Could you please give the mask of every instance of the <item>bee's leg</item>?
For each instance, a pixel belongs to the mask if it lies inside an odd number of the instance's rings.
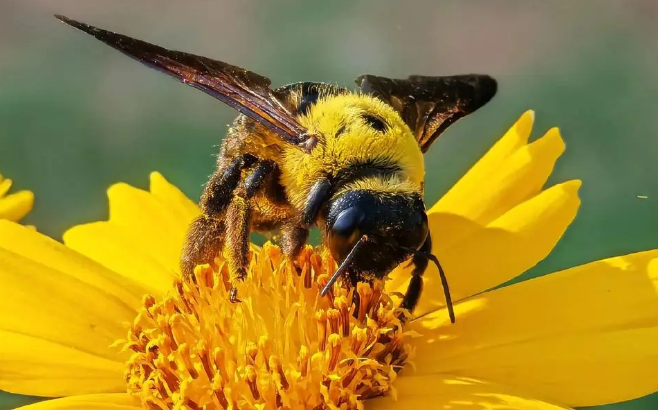
[[[184,278],[194,280],[194,270],[196,266],[208,263],[212,263],[215,257],[218,253],[219,246],[221,246],[221,237],[223,230],[223,220],[210,217],[205,215],[201,215],[195,219],[189,227],[181,258],[181,271]]]
[[[281,229],[281,247],[285,256],[292,260],[294,266],[298,274],[301,274],[302,268],[297,262],[296,258],[300,253],[308,239],[309,233],[309,228],[301,227],[295,224],[291,224],[289,225],[284,225]]]
[[[412,258],[412,263],[414,266],[412,273],[412,277],[401,305],[404,308],[412,312],[416,306],[422,293],[423,283],[423,279],[422,277],[429,263],[429,259],[422,254],[423,253],[430,254],[432,249],[431,234],[428,233],[428,235],[425,241],[419,250],[421,253],[415,254]]]
[[[284,254],[290,258],[294,258],[298,256],[303,247],[307,242],[309,234],[309,229],[295,225],[286,225],[281,230],[282,235],[281,246]]]
[[[230,298],[233,302],[238,301],[236,284],[245,278],[247,273],[251,210],[248,203],[263,185],[264,180],[276,169],[276,164],[271,161],[261,161],[256,166],[253,171],[235,191],[233,198],[228,206],[226,216],[225,255],[228,266],[231,284]]]
[[[193,278],[194,268],[198,265],[206,263],[212,263],[222,245],[221,240],[224,230],[224,214],[233,194],[240,180],[243,168],[253,163],[254,157],[246,155],[233,159],[225,165],[220,167],[212,176],[205,187],[200,203],[203,214],[195,219],[189,228],[181,257],[181,270],[184,278]]]
[[[302,214],[301,222],[303,226],[307,228],[313,225],[322,206],[327,200],[331,194],[332,187],[331,182],[327,179],[319,179],[312,187],[308,195],[305,208]]]
[[[312,186],[307,198],[306,204],[301,216],[300,221],[291,221],[291,223],[284,225],[281,230],[282,236],[282,249],[285,255],[294,261],[299,254],[303,247],[307,242],[309,234],[309,228],[315,223],[318,213],[330,194],[332,186],[328,179],[321,179]],[[298,273],[301,273],[301,267],[294,263]]]

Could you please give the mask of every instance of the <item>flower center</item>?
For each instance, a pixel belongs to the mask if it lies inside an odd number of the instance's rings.
[[[405,342],[398,317],[401,312],[393,301],[383,290],[383,283],[375,282],[372,286],[361,282],[355,289],[340,280],[324,298],[318,292],[337,267],[326,252],[319,254],[306,247],[297,261],[301,274],[282,254],[277,246],[266,244],[261,250],[252,252],[248,277],[239,289],[241,303],[229,303],[226,265],[218,259],[216,269],[206,265],[197,267],[194,280],[177,281],[172,291],[160,302],[148,294],[129,332],[125,347],[134,351],[127,365],[126,376],[128,392],[140,397],[144,407],[151,409],[310,409],[363,409],[362,400],[389,393],[396,372],[403,367],[410,355],[410,347]]]

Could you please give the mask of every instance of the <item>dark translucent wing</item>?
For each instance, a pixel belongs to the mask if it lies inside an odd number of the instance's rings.
[[[460,118],[472,113],[492,99],[497,90],[497,82],[489,76],[472,74],[466,75],[439,77],[419,76],[411,76],[407,79],[392,79],[370,75],[360,76],[356,81],[363,92],[371,94],[386,102],[399,112],[402,118],[415,134],[422,152],[426,152],[439,135],[451,124]]]
[[[287,142],[304,147],[309,143],[310,137],[305,133],[305,129],[299,124],[270,88],[271,81],[267,78],[239,67],[204,57],[183,52],[170,50],[139,40],[101,29],[57,15],[59,20],[93,36],[97,39],[148,66],[162,72],[206,93],[229,105],[241,113],[253,119],[279,135]]]

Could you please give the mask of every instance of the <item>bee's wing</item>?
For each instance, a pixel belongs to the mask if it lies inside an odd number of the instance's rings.
[[[55,15],[59,20],[93,36],[97,39],[148,66],[162,72],[206,93],[229,105],[241,113],[255,120],[280,136],[284,141],[307,148],[310,138],[303,128],[270,88],[271,81],[267,78],[242,68],[204,57],[183,52],[170,50],[133,38],[94,27],[87,24],[75,21],[63,16]]]
[[[420,76],[411,76],[407,79],[393,79],[371,75],[364,75],[359,77],[356,82],[364,93],[369,93],[383,100],[399,112],[402,118],[415,134],[419,145],[422,151],[426,152],[439,135],[450,125],[460,118],[472,113],[492,99],[497,90],[497,83],[493,78],[483,75],[472,74],[466,75],[438,77]]]

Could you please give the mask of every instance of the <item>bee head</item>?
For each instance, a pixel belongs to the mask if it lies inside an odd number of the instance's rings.
[[[428,222],[423,201],[418,192],[394,193],[369,190],[347,190],[333,198],[329,204],[325,225],[325,233],[326,243],[334,259],[339,263],[343,261],[362,236],[366,235],[368,239],[359,249],[353,260],[350,269],[358,276],[371,276],[382,278],[411,255],[409,249],[418,250],[428,236]]]

